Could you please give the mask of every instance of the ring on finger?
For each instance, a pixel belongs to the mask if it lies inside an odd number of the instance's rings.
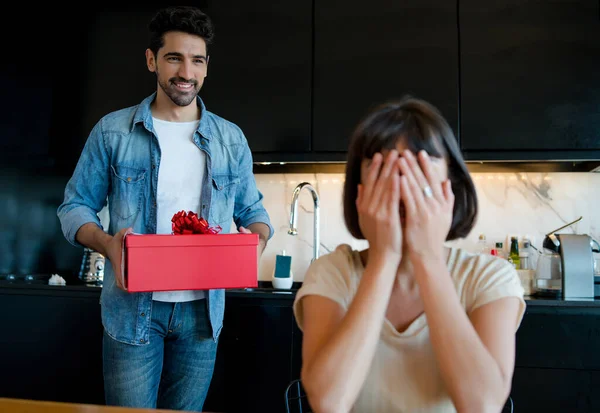
[[[427,198],[432,198],[433,196],[433,192],[431,187],[430,186],[426,186],[422,188],[424,196]]]

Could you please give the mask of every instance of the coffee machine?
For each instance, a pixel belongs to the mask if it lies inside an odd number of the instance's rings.
[[[560,234],[550,233],[544,239],[543,248],[559,253],[561,263],[562,297],[566,299],[594,299],[595,295],[594,260],[593,253],[600,251],[598,243],[592,239],[589,235],[583,234]]]

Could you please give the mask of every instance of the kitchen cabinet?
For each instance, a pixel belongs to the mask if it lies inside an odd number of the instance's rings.
[[[292,301],[288,299],[258,299],[248,298],[228,298],[223,328],[219,344],[216,374],[211,385],[211,393],[207,399],[206,410],[216,411],[248,413],[253,412],[283,412],[284,395],[287,385],[295,378],[299,377],[299,371],[294,371],[294,367],[299,365],[297,349],[293,347],[297,333],[291,305]]]
[[[461,92],[461,147],[467,159],[482,160],[532,160],[600,159],[600,3],[596,0],[559,0],[555,1],[513,0],[479,2],[475,0],[463,0],[459,5]]]
[[[12,285],[0,281],[0,357],[0,397],[94,404],[105,404],[102,365],[102,340],[103,330],[100,317],[100,288],[81,286],[54,287],[45,285]],[[235,292],[227,293],[224,325],[220,336],[213,378],[205,404],[205,410],[227,413],[243,412],[280,413],[284,408],[284,396],[287,385],[300,374],[300,335],[292,313],[293,295]]]
[[[205,10],[211,17],[215,25],[215,42],[209,48],[210,59],[207,78],[200,94],[209,110],[237,124],[245,133],[252,151],[260,158],[274,152],[299,154],[310,151],[310,126],[312,51],[312,5],[310,1],[281,2],[270,0],[260,3],[236,0],[208,0]]]
[[[102,339],[103,329],[100,322],[99,294],[94,292],[76,291],[13,289],[0,287],[0,381],[0,397],[20,398],[66,402],[104,404],[104,393],[102,367]]]
[[[599,406],[598,397],[593,394],[598,392],[592,386],[592,377],[594,372],[584,370],[532,368],[515,367],[511,393],[514,403],[514,412],[566,413],[593,413],[598,412],[597,408],[593,410],[592,405]]]
[[[492,2],[428,0],[374,0],[367,4],[337,0],[256,3],[237,0],[201,0],[196,5],[207,11],[215,22],[215,41],[209,48],[211,56],[207,78],[200,94],[209,110],[239,125],[247,137],[255,162],[293,162],[344,161],[352,129],[372,106],[409,94],[429,100],[440,109],[458,136],[466,160],[600,160],[600,21],[600,3],[596,0],[558,0],[554,1],[514,0]],[[58,82],[46,82],[35,102],[50,109],[38,114],[33,128],[14,107],[8,108],[0,154],[6,165],[20,166],[26,158],[69,177],[92,126],[108,112],[137,104],[156,89],[156,75],[146,72],[142,58],[147,45],[147,22],[158,8],[170,3],[155,3],[151,5],[104,5],[85,15],[85,19],[70,18],[68,25],[46,19],[47,10],[33,11],[38,35],[58,39],[66,27],[74,34],[75,58],[81,65],[67,94]],[[17,72],[30,73],[27,64],[13,63],[1,70],[11,79]],[[18,88],[9,82],[3,89],[5,97],[10,98]],[[23,137],[36,144],[29,149],[18,143]],[[127,79],[125,87],[113,79]],[[51,55],[49,47],[41,55]]]
[[[256,162],[277,162],[344,161],[350,133],[357,122],[373,105],[408,94],[427,99],[438,106],[457,132],[458,126],[458,36],[456,3],[442,0],[409,1],[375,0],[366,6],[356,1],[329,0],[289,2],[269,1],[258,6],[254,3],[237,0],[204,0],[197,4],[210,15],[215,25],[215,39],[209,50],[208,74],[200,94],[209,110],[237,124],[245,134]],[[145,24],[157,7],[148,6],[138,10],[118,10],[106,7],[96,12],[88,42],[90,53],[84,98],[88,106],[84,117],[86,134],[98,118],[109,111],[135,104],[153,90],[154,75],[139,76],[142,71],[134,51],[145,49]],[[109,81],[123,70],[124,61],[129,75],[139,74],[134,88],[124,89]],[[120,57],[119,64],[100,58],[109,52]]]
[[[516,356],[511,395],[515,405],[515,411],[554,413],[572,412],[585,413],[597,412],[600,405],[600,393],[596,390],[600,382],[600,358],[597,350],[600,344],[600,306],[592,300],[587,307],[583,301],[580,307],[561,307],[549,305],[534,305],[530,301],[516,338]]]
[[[208,110],[238,125],[244,133],[257,160],[263,159],[273,153],[292,153],[298,155],[310,151],[310,130],[312,51],[312,5],[311,1],[287,2],[268,1],[260,3],[237,0],[203,0],[194,4],[211,16],[215,27],[214,43],[208,46],[209,56],[208,75],[199,94]],[[106,5],[95,10],[84,20],[90,22],[89,31],[83,38],[84,49],[83,83],[76,89],[83,104],[78,151],[93,126],[107,112],[137,104],[144,98],[156,90],[156,76],[146,71],[143,54],[147,46],[147,24],[158,8],[172,4],[164,2],[141,6]],[[114,82],[118,78],[128,78],[128,87],[123,87],[123,82]],[[115,58],[106,59],[109,54]]]
[[[542,306],[529,306],[517,334],[516,365],[520,367],[555,369],[577,369],[582,370],[589,369],[600,370],[600,353],[595,350],[600,348],[600,307],[582,307],[578,308],[570,307],[562,308]]]
[[[5,333],[0,336],[0,397],[6,397],[97,404],[104,404],[101,345],[102,339],[99,298],[100,288],[80,286],[63,287],[33,286],[13,286],[0,283],[0,329]],[[511,394],[516,412],[571,413],[598,413],[600,406],[600,371],[597,350],[600,344],[600,301],[574,302],[528,300],[526,312],[516,337],[516,357]],[[302,332],[297,327],[292,311],[293,295],[228,291],[224,323],[219,342],[214,374],[205,405],[206,410],[226,413],[247,412],[283,412],[285,388],[291,381],[300,377]]]
[[[385,101],[396,99],[408,94],[428,100],[439,108],[456,132],[458,127],[458,48],[457,1],[433,0],[412,0],[399,2],[392,0],[376,0],[366,3],[355,0],[317,0],[315,4],[314,87],[312,148],[316,152],[342,153],[346,151],[353,128],[370,108]]]
[[[0,89],[0,175],[2,180],[7,179],[2,174],[11,170],[36,170],[40,176],[47,176],[47,171],[63,173],[71,171],[75,164],[74,160],[82,148],[79,124],[83,111],[82,99],[86,86],[86,47],[84,39],[90,29],[90,20],[84,16],[73,16],[73,8],[66,12],[56,13],[55,4],[43,4],[27,8],[27,30],[33,37],[44,40],[36,43],[35,62],[57,62],[57,45],[68,39],[68,60],[72,66],[75,61],[77,67],[66,70],[63,64],[48,64],[42,71],[32,59],[4,58],[0,69],[0,76],[3,80]],[[6,42],[5,56],[23,55],[23,45],[19,42]],[[13,38],[16,32],[14,26],[5,24],[0,30],[2,38]],[[112,81],[125,89],[123,83]],[[36,80],[24,82],[23,79]],[[73,145],[76,136],[78,142]]]

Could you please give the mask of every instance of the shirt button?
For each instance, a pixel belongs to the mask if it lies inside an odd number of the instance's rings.
[[[131,180],[131,177],[128,177],[127,180],[129,182],[131,182],[132,178]]]
[[[151,168],[154,169],[155,169],[156,165],[154,164],[152,164]]]
[[[171,329],[169,329],[168,332],[171,333],[174,331]]]
[[[206,143],[207,143],[205,139],[202,139],[201,142],[202,145],[206,145]]]
[[[145,315],[145,313],[143,312],[140,314],[143,318]]]
[[[140,339],[140,343],[144,343],[145,340],[144,339]]]

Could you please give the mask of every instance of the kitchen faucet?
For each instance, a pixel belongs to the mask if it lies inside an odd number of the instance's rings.
[[[320,209],[319,202],[319,197],[317,192],[311,184],[307,182],[301,182],[294,190],[292,199],[290,221],[290,227],[287,234],[293,235],[297,235],[298,232],[296,227],[297,225],[298,199],[300,193],[303,188],[305,188],[309,190],[313,198],[314,210],[313,246],[313,257],[311,262],[317,259],[319,255],[320,240],[319,233],[319,213]]]

